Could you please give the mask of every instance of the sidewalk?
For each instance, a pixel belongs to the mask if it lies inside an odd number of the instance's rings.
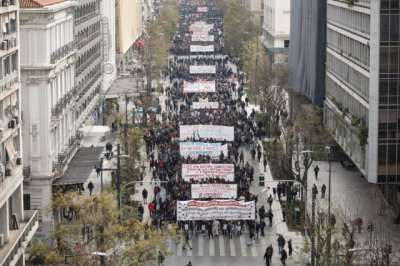
[[[278,256],[277,234],[283,235],[287,242],[290,238],[292,241],[293,249],[293,253],[292,257],[289,257],[287,261],[287,265],[305,265],[305,258],[302,250],[304,246],[304,237],[301,232],[297,232],[289,231],[287,225],[283,220],[282,210],[280,202],[278,200],[274,200],[272,206],[273,216],[273,226],[269,228],[267,218],[266,221],[267,226],[266,229],[266,236],[268,239],[268,244],[273,244],[274,253],[274,257]],[[241,149],[244,151],[245,159],[251,163],[254,168],[254,180],[250,188],[250,190],[253,194],[258,195],[258,201],[257,208],[260,208],[263,204],[268,211],[268,204],[267,200],[270,194],[272,196],[272,188],[277,186],[278,182],[273,180],[268,164],[264,172],[263,160],[263,156],[260,163],[256,160],[252,160],[250,152],[248,149]],[[265,177],[264,187],[260,187],[258,181],[261,175]],[[287,243],[284,248],[287,250]]]
[[[372,222],[378,230],[382,230],[382,232],[385,236],[392,243],[391,265],[400,265],[400,226],[393,223],[393,218],[391,214],[391,210],[386,209],[381,216],[382,204],[382,200],[379,189],[376,185],[368,183],[357,170],[352,171],[343,168],[341,164],[336,162],[332,162],[331,169],[331,179],[332,183],[331,194],[331,205],[332,213],[337,213],[339,208],[346,216],[346,220],[353,220],[358,217],[361,217],[363,221],[363,231],[361,234],[355,233],[357,248],[367,247],[365,242],[368,238],[366,227],[369,222]],[[318,161],[313,163],[308,174],[309,201],[311,197],[311,188],[315,183],[318,188],[317,205],[324,209],[328,209],[328,190],[329,162]],[[321,199],[321,188],[324,183],[327,187],[325,199]],[[316,164],[320,169],[317,180],[316,181],[313,169]],[[337,224],[343,224],[338,221]]]

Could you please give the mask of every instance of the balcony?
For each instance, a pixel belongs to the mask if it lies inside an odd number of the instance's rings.
[[[69,54],[73,52],[74,48],[74,43],[73,41],[64,45],[53,52],[52,52],[50,56],[50,60],[51,64],[53,64],[57,62],[59,60],[63,58]]]
[[[0,0],[0,13],[4,13],[13,11],[17,10],[18,6],[16,5],[16,1],[18,0]]]
[[[0,246],[0,265],[8,265],[14,260],[19,258],[22,254],[26,246],[30,241],[37,230],[39,226],[39,218],[38,211],[34,210],[30,211],[24,211],[25,220],[19,222],[19,229],[10,231],[10,234],[4,246]]]

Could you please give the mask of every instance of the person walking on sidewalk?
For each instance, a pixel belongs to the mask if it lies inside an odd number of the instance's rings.
[[[259,210],[259,217],[260,223],[263,219],[264,220],[266,212],[265,209],[264,205],[262,205]]]
[[[319,168],[317,164],[314,168],[315,178],[317,181],[319,170]]]
[[[282,249],[281,253],[279,254],[281,254],[281,258],[280,259],[282,263],[282,265],[286,265],[287,253],[285,249]]]
[[[293,248],[292,244],[292,240],[290,238],[288,241],[288,250],[289,256],[292,256]]]
[[[89,190],[90,195],[91,197],[94,188],[94,184],[90,181],[87,186]]]
[[[143,203],[146,204],[147,204],[147,200],[148,192],[145,188],[142,190]]]
[[[272,257],[273,253],[273,249],[272,245],[270,245],[266,248],[264,256],[264,260],[266,261],[266,266],[270,266],[271,264]]]
[[[269,209],[268,214],[269,223],[270,227],[272,227],[273,215],[272,211],[273,210]]]
[[[270,195],[267,200],[267,201],[269,204],[270,209],[269,207],[270,210],[272,207],[273,200],[272,195]]]
[[[240,153],[240,157],[239,155],[240,159],[240,163],[243,164],[244,162],[244,155],[242,150]]]
[[[264,156],[263,162],[264,172],[266,172],[267,162],[266,156]]]
[[[326,190],[326,186],[324,183],[321,188],[321,199],[324,199],[325,197]]]
[[[278,234],[278,236],[277,240],[279,253],[281,253],[284,248],[286,241],[282,235],[280,234]]]

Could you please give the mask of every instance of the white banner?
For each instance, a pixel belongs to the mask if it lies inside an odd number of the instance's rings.
[[[186,93],[211,93],[216,92],[216,84],[215,80],[213,81],[209,81],[203,80],[205,81],[187,82],[185,80],[183,87],[183,92]]]
[[[200,6],[197,8],[197,12],[200,13],[204,13],[208,12],[208,7],[206,6]]]
[[[220,143],[214,143],[192,142],[180,142],[180,154],[182,157],[186,157],[190,156],[192,158],[197,158],[201,155],[205,156],[209,156],[212,158],[218,158],[222,152],[226,158],[228,155],[228,146],[227,144],[223,145]]]
[[[196,33],[191,36],[191,41],[194,42],[214,42],[215,37],[213,36],[215,35],[210,35],[207,33]]]
[[[189,31],[193,32],[194,34],[197,33],[207,33],[207,35],[212,28],[213,30],[214,25],[212,24],[208,24],[204,21],[199,21],[192,23],[189,27]]]
[[[212,139],[216,141],[234,141],[234,129],[233,127],[213,125],[181,125],[179,129],[180,131],[180,140],[182,141],[191,139],[195,140],[204,139]]]
[[[237,197],[237,184],[192,184],[191,187],[191,195],[192,199],[210,199],[208,198],[215,199],[236,199]]]
[[[192,107],[192,109],[196,110],[201,109],[217,109],[219,108],[219,104],[218,102],[200,101],[198,102],[193,102]]]
[[[191,45],[190,47],[190,51],[191,53],[204,52],[204,53],[208,52],[209,53],[213,53],[214,51],[214,45]]]
[[[201,201],[192,200],[188,201],[177,201],[177,220],[180,221],[203,220],[255,220],[255,201],[246,202],[242,202],[233,200],[221,200]]]
[[[216,74],[216,66],[214,65],[191,65],[190,68],[190,74]]]
[[[200,180],[204,180],[207,178],[218,178],[226,180],[224,181],[234,182],[234,164],[182,164],[182,176],[183,180],[188,181],[193,180],[197,181]]]

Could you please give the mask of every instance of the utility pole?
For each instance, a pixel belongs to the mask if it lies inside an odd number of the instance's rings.
[[[125,139],[125,154],[128,154],[128,96],[129,95],[125,94],[125,127],[124,129],[125,133],[124,131]]]
[[[121,169],[120,160],[120,144],[117,144],[117,170],[116,168],[117,176],[116,184],[117,186],[117,194],[118,212],[119,212],[118,217],[119,222],[121,222],[121,185],[121,180],[120,167]]]
[[[101,185],[101,193],[103,193],[103,186],[104,188],[103,181],[103,157],[101,157],[100,162],[100,166],[101,172],[100,170]]]
[[[312,192],[312,220],[311,239],[311,266],[315,266],[316,252],[316,239],[315,218],[315,212],[316,202],[317,192],[316,187],[313,187]]]
[[[328,156],[329,170],[329,179],[328,184],[329,182],[328,189],[328,223],[327,242],[327,246],[328,264],[326,265],[330,266],[331,262],[331,231],[332,227],[331,216],[331,173],[331,147],[327,147]]]

